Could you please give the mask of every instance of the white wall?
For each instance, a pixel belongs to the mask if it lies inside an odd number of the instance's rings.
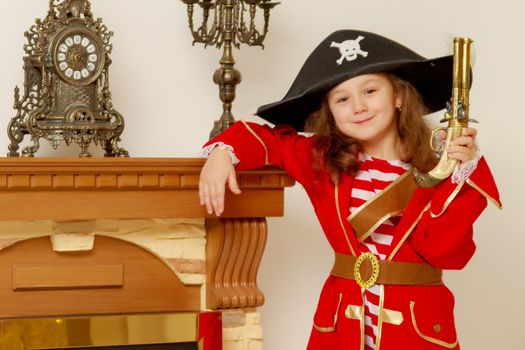
[[[458,35],[472,37],[475,41],[474,85],[471,91],[471,114],[479,120],[479,141],[499,184],[504,205],[503,212],[490,206],[476,224],[477,253],[465,271],[446,273],[446,279],[457,298],[457,323],[463,349],[487,350],[523,347],[525,334],[522,330],[522,317],[525,311],[523,296],[525,292],[523,253],[525,246],[525,233],[517,221],[525,212],[520,206],[525,198],[523,153],[525,149],[521,138],[525,123],[522,106],[523,101],[525,10],[521,0],[503,0],[492,2],[443,0],[439,1],[397,0],[358,1],[338,0],[322,1],[284,0],[271,14],[270,33],[265,43],[266,49],[243,47],[233,53],[244,79],[237,91],[234,112],[238,118],[257,120],[249,115],[258,105],[281,99],[307,55],[331,31],[342,28],[356,28],[381,33],[402,42],[428,57],[451,53],[451,37]],[[217,89],[210,77],[218,66],[220,52],[214,48],[192,47],[184,4],[175,0],[151,0],[147,2],[135,0],[92,0],[92,11],[115,32],[111,86],[115,107],[125,116],[126,122],[122,145],[135,157],[193,157],[198,155],[200,145],[206,140],[213,121],[221,114]],[[332,257],[307,198],[298,185],[286,192],[286,217],[270,220],[270,237],[258,280],[268,299],[262,310],[266,349],[304,349],[319,291],[331,265]],[[8,142],[5,129],[12,115],[13,87],[23,83],[22,58],[23,34],[38,16],[43,18],[47,11],[48,0],[0,1],[0,113],[4,127],[0,144],[0,154],[6,154]],[[77,155],[78,149],[61,148],[60,152],[52,152],[46,144],[38,155]]]

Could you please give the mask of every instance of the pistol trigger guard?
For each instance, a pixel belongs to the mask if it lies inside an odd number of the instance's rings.
[[[444,140],[440,140],[442,139],[438,136],[440,142],[438,143],[442,146],[438,149],[436,149],[434,140],[437,138],[436,135],[439,131],[444,130],[442,131],[448,132],[448,128],[446,127],[439,127],[434,129],[433,129],[431,134],[430,141],[430,146],[433,151],[437,153],[439,153],[441,152],[443,148],[443,144]]]

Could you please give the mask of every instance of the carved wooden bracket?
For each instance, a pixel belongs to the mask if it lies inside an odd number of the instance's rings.
[[[264,302],[264,296],[258,287],[256,279],[258,270],[264,250],[267,238],[267,227],[265,218],[252,218],[248,219],[206,219],[207,239],[206,253],[207,257],[207,307],[213,309],[247,308],[261,306]]]

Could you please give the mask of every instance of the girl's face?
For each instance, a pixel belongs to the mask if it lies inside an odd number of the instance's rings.
[[[369,147],[377,147],[386,142],[396,142],[398,137],[397,128],[397,113],[396,108],[401,105],[401,100],[397,97],[393,86],[384,74],[365,74],[350,79],[336,86],[328,92],[328,103],[338,129],[346,135],[353,138],[359,142],[366,152]]]

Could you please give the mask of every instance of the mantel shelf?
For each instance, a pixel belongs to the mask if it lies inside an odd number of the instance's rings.
[[[210,217],[199,203],[198,192],[199,174],[204,163],[202,158],[1,158],[0,163],[0,193],[1,203],[0,220],[35,220],[39,219],[62,220],[80,220],[104,218],[138,218],[153,217],[162,218],[185,217]],[[295,183],[281,170],[274,167],[267,167],[259,170],[239,173],[239,182],[243,193],[238,196],[227,193],[226,197],[227,205],[223,217],[267,217],[283,215],[283,189]]]

